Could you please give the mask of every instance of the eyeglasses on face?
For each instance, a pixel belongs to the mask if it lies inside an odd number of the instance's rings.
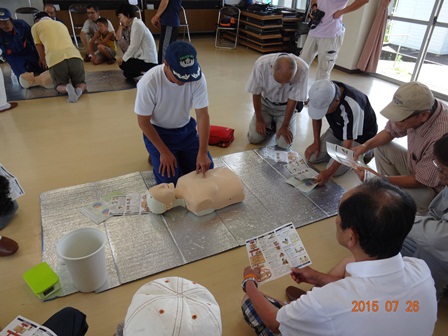
[[[439,165],[434,159],[433,161],[432,161],[434,165],[438,172],[442,173],[444,172],[444,168]]]
[[[410,115],[406,118],[400,121],[403,122],[410,119],[415,117],[421,114],[422,113],[429,111],[430,110],[422,110],[418,111],[415,111]]]

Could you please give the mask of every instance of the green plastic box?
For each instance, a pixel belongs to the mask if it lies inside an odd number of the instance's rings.
[[[24,280],[25,280],[33,292],[39,299],[44,300],[51,296],[54,293],[61,288],[58,275],[56,274],[46,262],[43,262],[26,271],[23,275]]]

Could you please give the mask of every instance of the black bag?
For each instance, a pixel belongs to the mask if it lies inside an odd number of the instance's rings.
[[[311,18],[308,24],[308,26],[310,29],[314,29],[315,28],[320,24],[322,19],[325,15],[325,12],[318,10],[320,9],[314,9],[310,14],[310,18]]]

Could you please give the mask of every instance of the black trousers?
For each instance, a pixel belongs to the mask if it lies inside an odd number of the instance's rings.
[[[120,66],[120,67],[123,71],[123,75],[128,79],[132,79],[140,76],[145,72],[149,70],[158,64],[148,63],[147,63],[142,60],[134,58],[130,58],[125,62],[124,60]]]
[[[161,33],[159,41],[158,58],[158,63],[161,64],[164,62],[166,50],[168,47],[168,45],[177,40],[178,35],[179,27],[174,27],[161,25]]]

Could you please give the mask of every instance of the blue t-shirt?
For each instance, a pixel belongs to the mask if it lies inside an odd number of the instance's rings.
[[[181,6],[182,0],[169,0],[168,6],[167,7],[163,13],[160,18],[161,25],[165,26],[178,27],[180,26],[180,23],[179,14]]]

